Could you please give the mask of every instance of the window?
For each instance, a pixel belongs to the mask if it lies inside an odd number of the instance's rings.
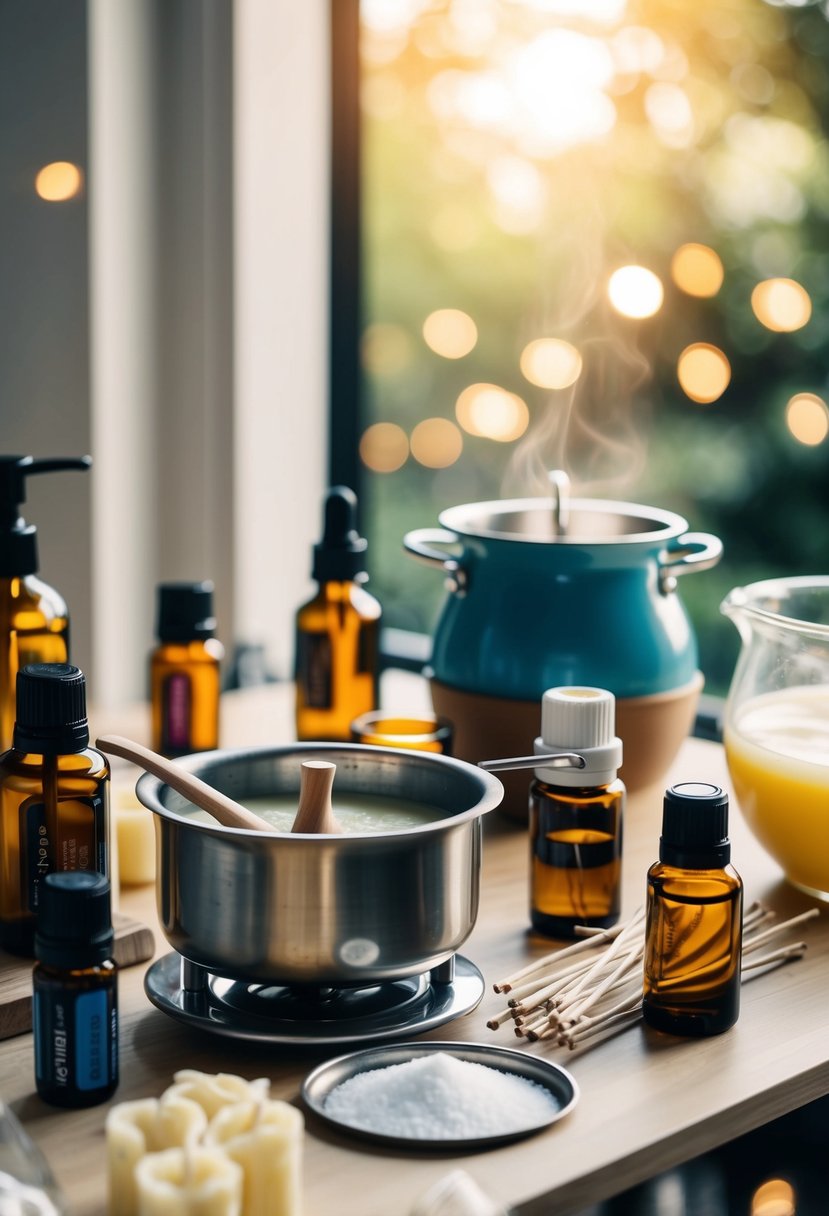
[[[362,0],[359,13],[362,170],[362,307],[359,448],[364,518],[372,559],[372,583],[392,627],[429,632],[442,594],[440,580],[401,556],[401,537],[410,528],[436,524],[439,510],[464,502],[545,494],[549,468],[565,468],[583,495],[647,503],[673,510],[724,540],[726,556],[717,569],[682,581],[680,593],[696,625],[709,692],[726,690],[738,642],[717,606],[730,587],[775,574],[824,569],[829,456],[825,319],[829,297],[829,158],[823,134],[829,103],[824,67],[829,40],[825,6],[755,0],[689,5],[626,0]]]

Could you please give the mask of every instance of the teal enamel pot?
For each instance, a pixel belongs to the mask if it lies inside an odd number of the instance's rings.
[[[608,688],[619,698],[651,696],[691,684],[698,670],[697,645],[692,626],[676,590],[678,576],[712,567],[721,558],[722,544],[714,535],[690,532],[685,518],[650,506],[580,498],[569,503],[567,526],[562,529],[550,500],[539,498],[476,503],[452,507],[439,515],[440,528],[415,529],[403,538],[409,555],[444,573],[448,592],[435,628],[431,664],[436,682],[456,689],[516,701],[539,701],[546,688],[564,684],[583,684]]]

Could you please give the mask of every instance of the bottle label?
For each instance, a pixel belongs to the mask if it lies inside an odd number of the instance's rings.
[[[76,993],[67,988],[61,989],[51,983],[39,984],[36,979],[33,1000],[33,1021],[35,1056],[35,1074],[40,1087],[65,1091],[69,1095],[73,1089],[84,1092],[107,1088],[118,1080],[118,1025],[115,987],[112,983],[98,989]]]
[[[58,799],[56,824],[50,828],[46,805],[43,801],[32,799],[21,803],[20,839],[23,844],[21,855],[21,891],[26,905],[31,912],[37,913],[39,902],[39,884],[47,873],[54,871],[92,870],[108,876],[108,861],[106,849],[106,802],[102,794],[88,797]]]
[[[358,632],[357,673],[375,675],[378,671],[378,628],[373,624],[363,626]]]
[[[328,634],[319,632],[307,633],[299,633],[297,652],[298,653],[297,680],[303,692],[306,706],[315,709],[329,709],[332,704],[332,657],[331,640]]]
[[[183,755],[193,750],[191,740],[192,688],[190,677],[185,672],[173,672],[163,680],[161,692],[162,708],[161,750],[166,755]]]
[[[21,854],[21,901],[29,911],[36,913],[39,906],[39,884],[47,874],[54,869],[53,850],[46,821],[46,809],[44,803],[34,800],[25,800],[20,807],[20,814],[22,819],[20,837],[23,848]]]

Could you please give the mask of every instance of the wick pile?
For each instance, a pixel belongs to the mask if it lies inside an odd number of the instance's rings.
[[[516,1036],[532,1041],[546,1041],[573,1049],[592,1044],[641,1020],[645,914],[641,908],[628,922],[606,930],[581,927],[576,931],[584,939],[532,962],[493,986],[496,992],[510,994],[507,1008],[486,1023],[494,1031],[512,1020]],[[772,938],[820,914],[816,908],[781,923],[767,927],[776,915],[756,902],[746,910],[743,921],[742,980],[802,956],[806,949],[805,942],[797,942],[757,954]]]

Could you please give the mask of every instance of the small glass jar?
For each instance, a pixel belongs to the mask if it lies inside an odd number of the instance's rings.
[[[371,711],[356,718],[351,725],[352,741],[363,744],[428,751],[450,756],[452,752],[453,726],[447,719],[435,716],[412,716],[396,715],[381,711]]]

